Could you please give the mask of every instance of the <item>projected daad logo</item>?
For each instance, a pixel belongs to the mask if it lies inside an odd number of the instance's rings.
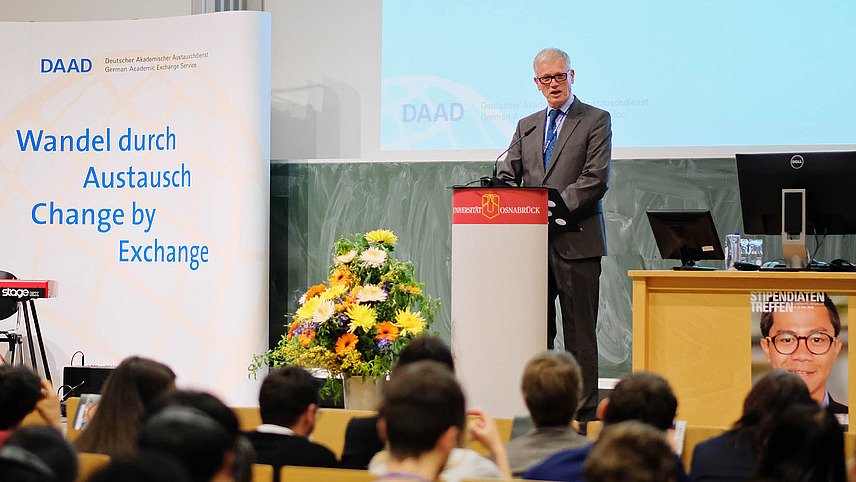
[[[40,72],[44,74],[47,73],[60,73],[64,74],[73,73],[86,73],[91,71],[92,67],[92,60],[87,58],[76,59],[74,58],[68,59],[56,58],[58,59],[42,58],[40,64]]]
[[[481,106],[489,104],[481,94],[462,84],[438,77],[424,76],[403,76],[383,79],[381,109],[381,148],[385,150],[430,150],[496,148],[504,146],[513,131],[514,126],[510,118],[487,119]]]
[[[495,218],[500,212],[500,198],[498,194],[494,194],[484,194],[482,197],[482,208],[481,212],[486,218],[491,219]]]

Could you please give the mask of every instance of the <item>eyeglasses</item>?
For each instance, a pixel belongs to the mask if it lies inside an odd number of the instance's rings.
[[[785,333],[765,338],[774,344],[773,345],[778,353],[785,355],[789,355],[794,353],[798,349],[799,341],[803,340],[808,351],[815,355],[822,355],[828,352],[831,347],[835,337],[829,335],[824,333],[816,333],[805,336],[800,336],[790,333]]]
[[[550,76],[546,76],[538,77],[537,80],[542,84],[546,85],[550,85],[554,79],[560,84],[566,82],[568,77],[568,71]]]

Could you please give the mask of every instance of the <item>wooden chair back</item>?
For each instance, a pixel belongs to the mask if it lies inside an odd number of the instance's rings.
[[[96,472],[110,463],[111,457],[105,454],[89,453],[82,453],[78,453],[78,475],[76,479],[77,482],[83,482],[87,480]]]
[[[280,472],[280,482],[371,482],[377,477],[366,470],[341,469],[310,467],[284,466]]]
[[[274,478],[274,470],[273,466],[265,464],[253,464],[251,471],[251,482],[273,482]]]

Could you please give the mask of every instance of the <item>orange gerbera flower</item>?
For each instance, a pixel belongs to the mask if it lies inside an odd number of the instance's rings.
[[[350,271],[344,267],[339,268],[335,269],[328,279],[330,285],[346,285],[350,284]]]
[[[389,339],[391,342],[398,338],[399,334],[399,329],[392,323],[387,321],[377,324],[378,333],[376,337],[377,340],[385,339]]]
[[[308,300],[319,294],[324,292],[327,288],[323,284],[320,284],[313,286],[307,291],[305,299]]]
[[[308,346],[313,340],[316,334],[317,333],[313,330],[308,333],[309,334],[304,333],[300,334],[298,337],[298,342],[304,346]]]
[[[335,348],[336,354],[339,356],[343,356],[355,348],[358,341],[358,337],[351,333],[345,333],[337,340]]]
[[[335,305],[335,310],[338,312],[345,312],[352,304],[351,300],[347,300],[342,302]]]
[[[295,330],[300,323],[300,321],[294,321],[291,325],[288,332],[287,339],[289,341],[292,339],[294,330]]]

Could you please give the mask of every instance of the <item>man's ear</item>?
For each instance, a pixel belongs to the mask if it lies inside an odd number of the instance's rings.
[[[765,354],[766,359],[768,363],[771,363],[770,352],[770,343],[769,339],[765,338],[761,338],[760,341],[760,345]]]
[[[596,409],[596,418],[602,421],[604,418],[609,402],[609,397],[606,397],[599,403]]]
[[[381,418],[378,418],[376,428],[378,435],[379,439],[385,443],[387,442],[387,428],[385,419]]]
[[[449,453],[454,448],[458,447],[458,439],[461,434],[460,428],[456,426],[450,426],[439,438],[435,445],[438,448],[442,449],[444,453]]]

